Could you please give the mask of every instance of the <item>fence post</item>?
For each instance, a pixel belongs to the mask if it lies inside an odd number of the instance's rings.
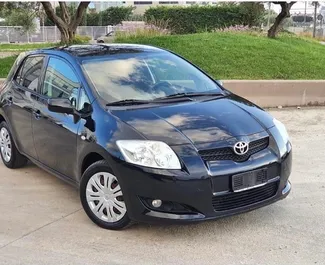
[[[7,28],[7,35],[8,43],[10,43],[10,37],[9,32],[9,28],[7,26],[6,30]]]

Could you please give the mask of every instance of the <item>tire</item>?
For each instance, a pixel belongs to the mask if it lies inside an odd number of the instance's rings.
[[[3,121],[0,125],[0,152],[2,160],[6,167],[13,169],[24,167],[27,164],[28,160],[26,157],[19,153],[19,152],[13,140],[12,135],[8,126],[7,123]]]
[[[104,41],[102,40],[98,40],[97,43],[104,43]]]
[[[117,178],[113,173],[110,167],[106,161],[102,160],[94,163],[84,172],[80,184],[80,197],[82,205],[87,215],[94,223],[103,228],[113,230],[119,230],[127,227],[131,225],[131,221],[128,216],[126,207],[123,198],[123,194]]]

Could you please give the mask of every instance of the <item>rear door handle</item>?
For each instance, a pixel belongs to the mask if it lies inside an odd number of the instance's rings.
[[[40,119],[41,117],[41,112],[39,110],[35,110],[34,109],[33,114],[35,118],[36,119]]]

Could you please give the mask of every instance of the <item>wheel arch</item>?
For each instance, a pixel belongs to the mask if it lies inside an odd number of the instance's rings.
[[[105,160],[105,159],[102,155],[97,152],[91,152],[85,156],[82,161],[80,171],[80,176],[81,178],[84,172],[85,172],[87,168],[96,162],[101,160]]]

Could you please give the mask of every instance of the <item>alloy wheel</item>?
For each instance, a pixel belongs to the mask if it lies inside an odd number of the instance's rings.
[[[1,153],[3,158],[7,163],[10,161],[12,154],[12,148],[10,136],[8,131],[6,128],[2,127],[0,131],[0,145]]]
[[[89,206],[91,210],[97,217],[103,221],[111,223],[116,222],[120,220],[125,216],[127,210],[123,199],[123,195],[119,184],[115,176],[107,172],[100,172],[93,175],[89,180],[87,184],[86,191],[86,199]]]

